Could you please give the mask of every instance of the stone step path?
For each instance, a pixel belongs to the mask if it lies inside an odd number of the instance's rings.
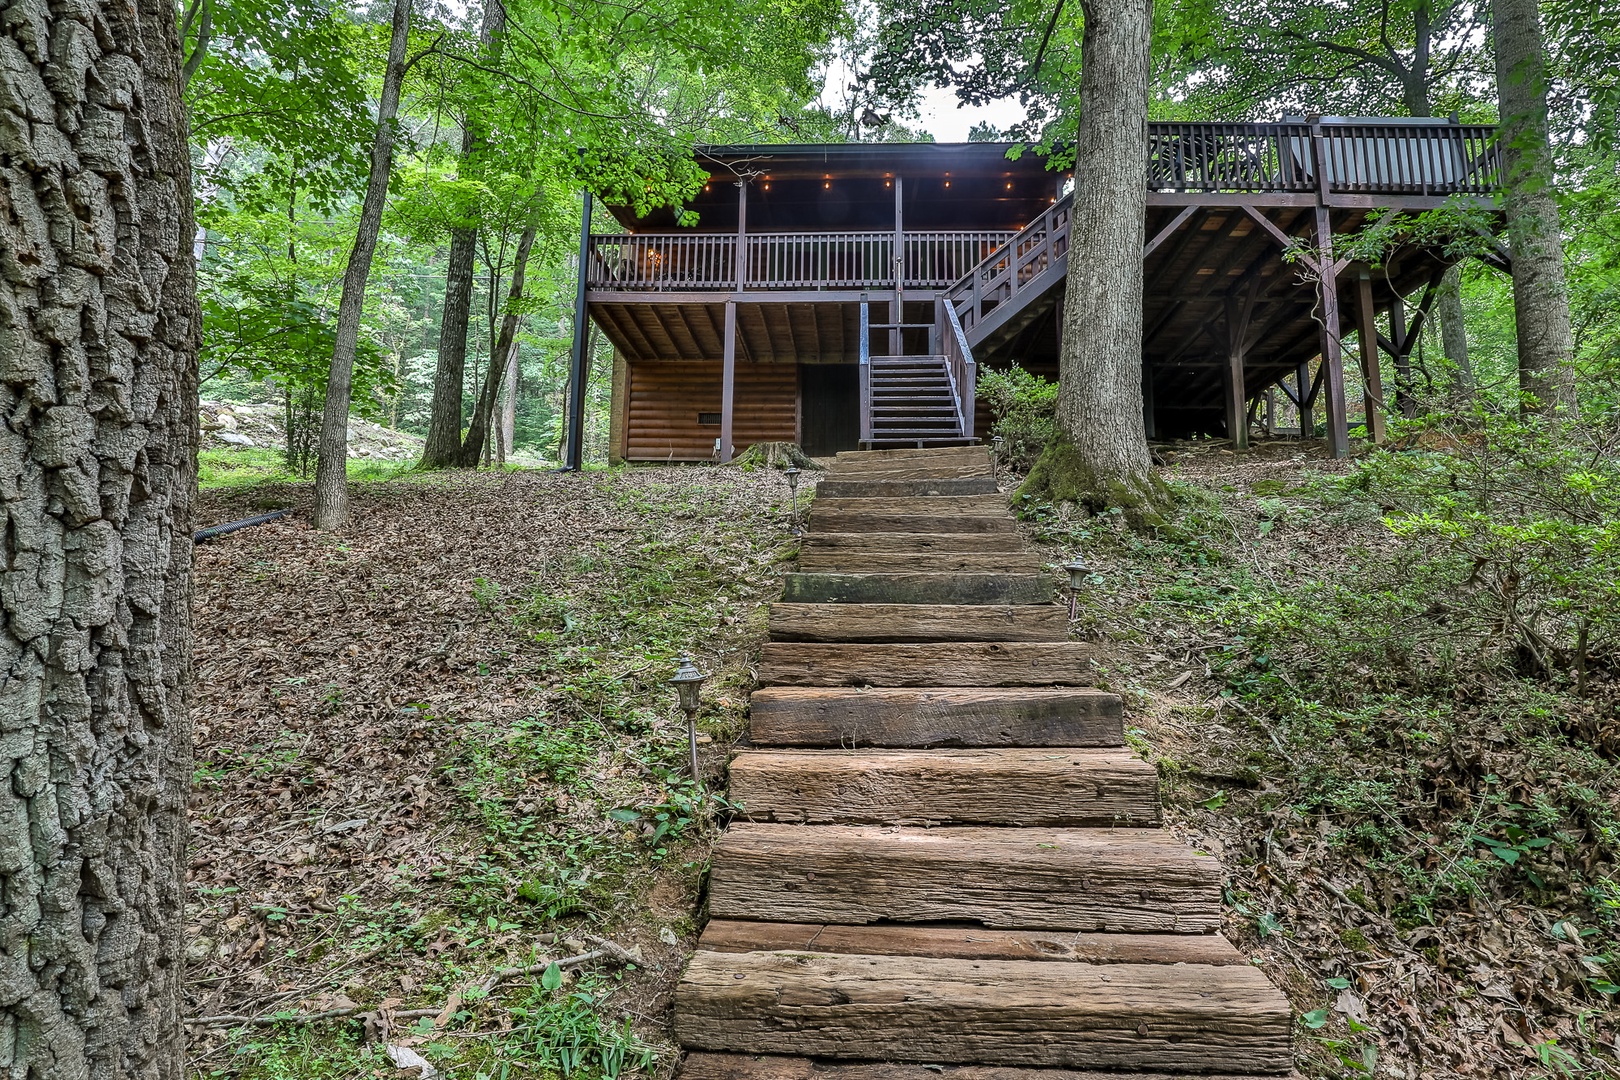
[[[742,810],[716,846],[709,883],[709,922],[675,994],[676,1033],[688,1053],[682,1080],[1097,1080],[1103,1077],[1255,1079],[1291,1070],[1288,1001],[1220,935],[1220,866],[1161,828],[1156,772],[1124,748],[1121,700],[1091,686],[1093,647],[1068,641],[1068,620],[1038,559],[1024,551],[982,447],[842,453],[817,490],[799,568],[770,612],[770,633],[751,706],[750,743],[731,763],[731,798]]]

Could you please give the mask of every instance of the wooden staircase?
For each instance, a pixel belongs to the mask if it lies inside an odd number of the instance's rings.
[[[865,441],[872,447],[937,446],[972,442],[971,432],[963,433],[961,415],[946,358],[941,355],[874,357],[870,360],[871,437]]]
[[[1172,1078],[1279,1076],[1292,1067],[1288,1001],[1219,934],[1222,874],[1216,861],[1161,829],[1156,771],[1123,748],[1121,699],[1088,685],[1092,647],[1068,641],[1068,620],[1037,560],[1025,552],[981,447],[842,454],[819,488],[799,566],[775,605],[751,712],[750,745],[733,760],[731,796],[743,813],[721,838],[711,866],[708,924],[676,992],[675,1019],[686,1080],[935,1080],[941,1072],[966,1080],[1088,1080],[1117,1071]]]

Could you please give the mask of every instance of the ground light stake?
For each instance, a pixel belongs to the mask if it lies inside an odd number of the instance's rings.
[[[791,508],[790,525],[790,535],[796,537],[801,535],[797,520],[796,487],[801,471],[797,466],[790,463],[782,472],[790,489]]]
[[[702,785],[699,770],[695,718],[699,705],[699,695],[700,687],[707,677],[696,668],[689,656],[683,654],[678,661],[678,668],[670,683],[676,688],[680,706],[686,715],[692,779],[701,791]]]
[[[991,440],[992,468],[993,475],[999,475],[999,465],[1004,439],[1002,435],[994,435]]]
[[[1069,619],[1072,623],[1077,617],[1077,601],[1079,589],[1085,575],[1089,573],[1089,568],[1077,557],[1061,567],[1068,573],[1070,590]]]

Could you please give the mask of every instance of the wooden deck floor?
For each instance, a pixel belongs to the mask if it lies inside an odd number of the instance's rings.
[[[675,1010],[686,1080],[926,1080],[943,1071],[961,1080],[1082,1080],[1125,1071],[1140,1078],[1278,1076],[1292,1068],[1288,1001],[1219,934],[1221,868],[1161,828],[1156,771],[1123,749],[1121,700],[1090,685],[1090,646],[1068,642],[1068,622],[1037,562],[1023,552],[982,448],[841,454],[822,485],[798,573],[771,614],[771,632],[752,709],[751,746],[732,762],[732,796],[745,811],[720,840],[710,877],[710,921],[677,990]]]

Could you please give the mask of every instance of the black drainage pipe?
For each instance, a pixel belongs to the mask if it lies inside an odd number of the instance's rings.
[[[290,509],[280,510],[242,520],[213,526],[197,531],[194,535],[194,543],[203,543],[239,530],[276,521],[292,513]]]

